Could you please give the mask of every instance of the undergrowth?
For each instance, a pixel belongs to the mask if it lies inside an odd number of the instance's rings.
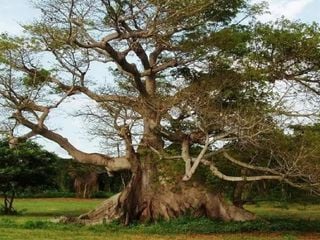
[[[114,233],[118,232],[125,233],[154,234],[162,235],[173,234],[186,234],[190,233],[197,234],[224,233],[253,232],[293,232],[320,232],[320,220],[310,220],[278,219],[276,218],[264,220],[259,220],[244,222],[227,222],[210,220],[205,218],[199,218],[197,219],[189,217],[182,217],[168,221],[160,221],[155,223],[140,224],[136,223],[125,227],[119,223],[115,222],[111,223],[91,226],[83,226],[76,224],[59,224],[46,221],[32,221],[30,220],[23,223],[17,223],[13,220],[7,219],[0,219],[0,228],[34,229],[63,230],[77,231],[82,230],[97,232],[110,232]]]

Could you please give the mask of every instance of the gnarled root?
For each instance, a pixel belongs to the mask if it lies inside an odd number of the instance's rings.
[[[196,217],[207,217],[211,219],[220,219],[226,221],[242,221],[253,220],[255,219],[255,215],[243,209],[227,204],[219,194],[209,193],[204,190],[200,190],[197,188],[187,188],[178,193],[170,192],[160,193],[152,198],[143,210],[139,220],[146,221],[154,221],[158,219],[164,219],[168,220],[174,218],[187,214],[190,214]]]
[[[154,194],[149,194],[141,197],[137,203],[135,215],[130,218],[141,221],[155,221],[161,219],[169,220],[187,214],[197,217],[203,216],[212,219],[220,219],[226,221],[244,221],[256,219],[255,215],[245,210],[232,205],[227,204],[223,199],[220,194],[216,194],[208,192],[203,189],[199,189],[194,187],[188,187],[178,192],[168,191],[160,191]],[[126,215],[120,205],[121,194],[119,193],[103,202],[99,207],[94,210],[82,215],[77,218],[64,218],[60,219],[60,222],[71,222],[85,224],[96,224],[107,223],[116,220],[120,220]]]
[[[120,217],[118,206],[118,201],[120,196],[120,192],[104,201],[102,204],[95,209],[87,213],[83,214],[78,217],[71,217],[63,216],[53,220],[52,222],[65,223],[75,223],[87,225],[92,225],[99,224],[108,223],[115,220],[118,220]]]

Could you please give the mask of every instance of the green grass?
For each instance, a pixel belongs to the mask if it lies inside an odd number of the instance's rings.
[[[88,200],[84,199],[64,198],[46,198],[34,199],[28,198],[26,199],[16,199],[14,205],[15,209],[22,214],[15,216],[1,216],[0,219],[11,219],[21,223],[31,220],[47,220],[54,217],[59,216],[65,215],[72,216],[76,216],[88,211],[94,208],[104,200],[98,199],[92,199]]]
[[[250,205],[246,206],[247,209],[254,212],[259,216],[263,218],[280,218],[299,219],[316,220],[320,220],[320,205],[318,204],[310,204],[308,205],[304,204],[291,203],[289,204],[277,202],[264,202],[256,205]]]
[[[232,240],[247,239],[271,239],[275,240],[280,239],[288,240],[303,239],[320,239],[320,205],[307,205],[291,204],[284,206],[278,203],[262,203],[258,205],[252,205],[246,207],[256,213],[260,219],[256,221],[243,223],[231,222],[227,223],[219,221],[213,221],[206,219],[194,219],[187,216],[167,222],[163,221],[153,224],[133,224],[127,227],[114,223],[106,225],[88,226],[83,226],[72,224],[57,224],[47,221],[54,217],[64,215],[71,215],[75,216],[90,210],[102,201],[101,199],[97,200],[84,200],[64,198],[60,199],[54,199],[17,199],[15,206],[19,210],[25,209],[19,216],[0,216],[0,240],[23,239],[106,239],[106,237],[111,240],[126,239],[209,239],[213,240],[218,239],[228,239]]]

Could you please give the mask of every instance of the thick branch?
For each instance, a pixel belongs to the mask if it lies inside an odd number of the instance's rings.
[[[189,151],[189,144],[190,146],[189,138],[185,138],[182,143],[181,154],[182,158],[185,162],[185,173],[188,174],[186,173],[190,172],[192,159],[191,159]]]
[[[176,59],[172,59],[174,60],[171,60],[162,64],[151,68],[141,73],[142,76],[147,76],[154,75],[160,72],[172,67],[176,67],[178,65],[178,61]]]
[[[73,94],[79,92],[84,94],[91,99],[97,102],[97,103],[114,102],[129,106],[135,110],[135,111],[139,112],[139,106],[136,99],[127,96],[123,96],[112,94],[98,94],[92,91],[88,88],[83,86],[70,86],[63,83],[57,79],[52,77],[51,81],[56,84],[64,91],[69,93],[70,94]],[[70,93],[70,89],[71,90],[73,91]]]
[[[57,143],[64,149],[76,160],[82,163],[104,166],[110,171],[130,170],[131,166],[128,159],[125,157],[121,157],[113,158],[109,156],[101,154],[93,153],[86,153],[79,150],[72,145],[67,139],[56,133],[52,131],[45,128],[42,128],[24,118],[20,112],[15,113],[15,118],[23,125],[29,128],[34,132],[44,137]]]
[[[183,181],[187,181],[191,179],[192,176],[195,172],[200,163],[201,160],[204,156],[208,148],[210,143],[209,136],[207,133],[206,136],[205,144],[201,151],[193,162],[192,166],[190,165],[191,163],[191,157],[189,156],[183,156],[187,158],[185,160],[186,162],[186,167],[187,165],[189,166],[187,170],[187,167],[186,168],[186,172],[183,178]],[[189,154],[189,150],[183,149],[182,149],[185,154],[185,155]],[[189,148],[189,144],[183,144],[182,148]]]
[[[209,168],[213,174],[215,176],[223,180],[234,182],[248,181],[252,181],[271,180],[277,180],[281,181],[283,180],[283,176],[270,175],[252,176],[238,176],[240,177],[233,176],[229,176],[224,174],[211,162],[207,160],[203,159],[201,161],[202,165],[203,164],[209,167]]]
[[[13,133],[10,133],[9,136],[9,148],[14,149],[12,148],[16,148],[19,143],[23,143],[32,137],[36,135],[36,133],[32,131],[29,132],[21,136],[17,137],[13,136]]]
[[[75,40],[76,45],[83,48],[90,48],[94,49],[95,48],[99,48],[106,51],[106,52],[113,60],[119,67],[121,70],[127,73],[133,78],[136,85],[137,90],[139,91],[142,96],[147,96],[147,93],[145,87],[142,82],[140,73],[135,64],[131,64],[126,60],[125,55],[120,52],[116,51],[111,45],[109,42],[96,42],[88,44],[85,44]]]
[[[241,167],[246,168],[252,170],[266,172],[271,173],[277,175],[281,174],[280,173],[272,169],[265,167],[256,166],[242,162],[230,156],[227,152],[223,152],[223,156],[230,161],[235,164]]]

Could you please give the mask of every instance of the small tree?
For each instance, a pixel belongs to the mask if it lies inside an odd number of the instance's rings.
[[[3,194],[4,200],[3,205],[1,208],[1,212],[5,214],[15,214],[16,212],[13,206],[13,203],[17,193],[27,189],[31,190],[35,190],[43,188],[52,187],[55,185],[55,181],[53,180],[56,174],[55,167],[55,163],[57,159],[57,156],[44,150],[37,144],[29,141],[20,145],[15,148],[9,148],[8,142],[4,141],[0,141],[0,193]]]

